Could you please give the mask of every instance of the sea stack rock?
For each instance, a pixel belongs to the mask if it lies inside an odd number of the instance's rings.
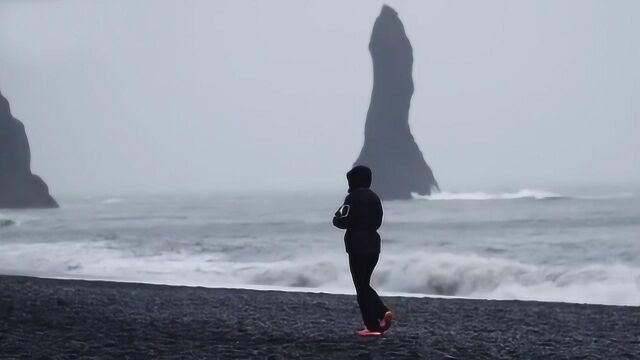
[[[57,203],[50,195],[47,186],[42,179],[31,172],[30,165],[30,148],[23,124],[12,116],[8,100],[0,92],[0,208],[47,208],[58,207]]]
[[[408,121],[411,98],[414,90],[412,75],[413,56],[411,45],[396,11],[385,4],[374,24],[369,47],[373,63],[374,76],[371,100],[366,120],[364,145],[355,164],[369,166],[373,172],[373,188],[383,200],[410,199],[412,193],[430,195],[433,190],[438,190],[438,185],[430,168],[427,164],[411,133]]]

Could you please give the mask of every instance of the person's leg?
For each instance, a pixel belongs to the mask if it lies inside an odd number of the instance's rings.
[[[369,285],[372,270],[370,265],[371,261],[367,259],[369,257],[364,254],[349,254],[349,261],[350,269],[355,287],[359,306],[363,320],[367,329],[374,331],[378,331],[380,327],[375,311],[372,294],[373,289]]]
[[[371,287],[370,282],[373,272],[378,262],[379,258],[379,254],[372,254],[367,256],[367,273],[368,301],[371,312],[375,317],[378,320],[382,319],[387,311],[390,311],[382,301],[376,291]]]

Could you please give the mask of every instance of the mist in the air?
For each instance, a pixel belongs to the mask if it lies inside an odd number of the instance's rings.
[[[14,116],[24,122],[31,143],[33,171],[45,178],[53,194],[166,193],[265,190],[339,189],[345,186],[344,175],[360,151],[372,83],[371,59],[367,47],[372,26],[382,1],[113,1],[30,1],[0,0],[0,90],[9,99]],[[502,187],[521,188],[578,185],[620,186],[640,181],[640,160],[637,149],[640,125],[640,48],[638,44],[640,3],[633,1],[512,1],[479,2],[419,1],[388,1],[397,10],[414,48],[414,91],[410,119],[413,135],[444,190],[471,191]]]

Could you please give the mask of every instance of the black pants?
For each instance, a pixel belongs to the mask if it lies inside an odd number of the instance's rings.
[[[374,269],[377,264],[379,258],[379,254],[360,254],[354,253],[349,255],[349,265],[357,295],[357,299],[365,326],[370,330],[374,331],[380,329],[379,320],[383,318],[388,309],[383,303],[377,293],[370,285],[370,280]]]

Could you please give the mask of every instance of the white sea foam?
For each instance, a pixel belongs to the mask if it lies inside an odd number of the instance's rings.
[[[383,287],[396,291],[415,293],[448,295],[496,299],[512,299],[577,302],[628,305],[640,305],[640,268],[621,263],[609,264],[590,264],[573,267],[559,266],[544,266],[528,264],[506,259],[481,257],[477,255],[457,255],[444,253],[442,254],[416,254],[409,256],[392,256],[381,264],[380,274]]]
[[[130,252],[115,247],[113,243],[112,242],[73,243],[5,244],[0,246],[0,272],[26,275],[131,281],[184,285],[220,287],[257,287],[279,289],[312,289],[319,291],[353,293],[345,255],[341,253],[325,253],[314,256],[306,254],[286,260],[239,262],[221,253],[208,253],[168,252],[150,256],[137,256]],[[386,293],[395,293],[495,299],[513,299],[627,305],[640,305],[640,268],[621,263],[608,264],[596,263],[572,267],[533,265],[507,259],[449,253],[413,252],[409,254],[383,254],[373,281],[380,290]]]
[[[471,192],[449,192],[445,191],[426,196],[412,193],[413,199],[426,200],[506,200],[529,199],[535,200],[562,199],[568,198],[582,200],[605,200],[626,199],[635,198],[635,193],[625,192],[605,194],[595,194],[573,195],[570,196],[549,191],[537,189],[522,189],[514,192],[491,193],[479,191]]]
[[[412,195],[414,199],[437,200],[504,200],[527,199],[543,200],[544,199],[559,199],[565,197],[560,194],[543,190],[527,189],[523,189],[516,192],[495,193],[477,192],[464,192],[460,193],[450,192],[441,192],[426,196],[413,193]]]
[[[102,201],[102,204],[113,204],[124,203],[126,200],[122,198],[109,198]]]

